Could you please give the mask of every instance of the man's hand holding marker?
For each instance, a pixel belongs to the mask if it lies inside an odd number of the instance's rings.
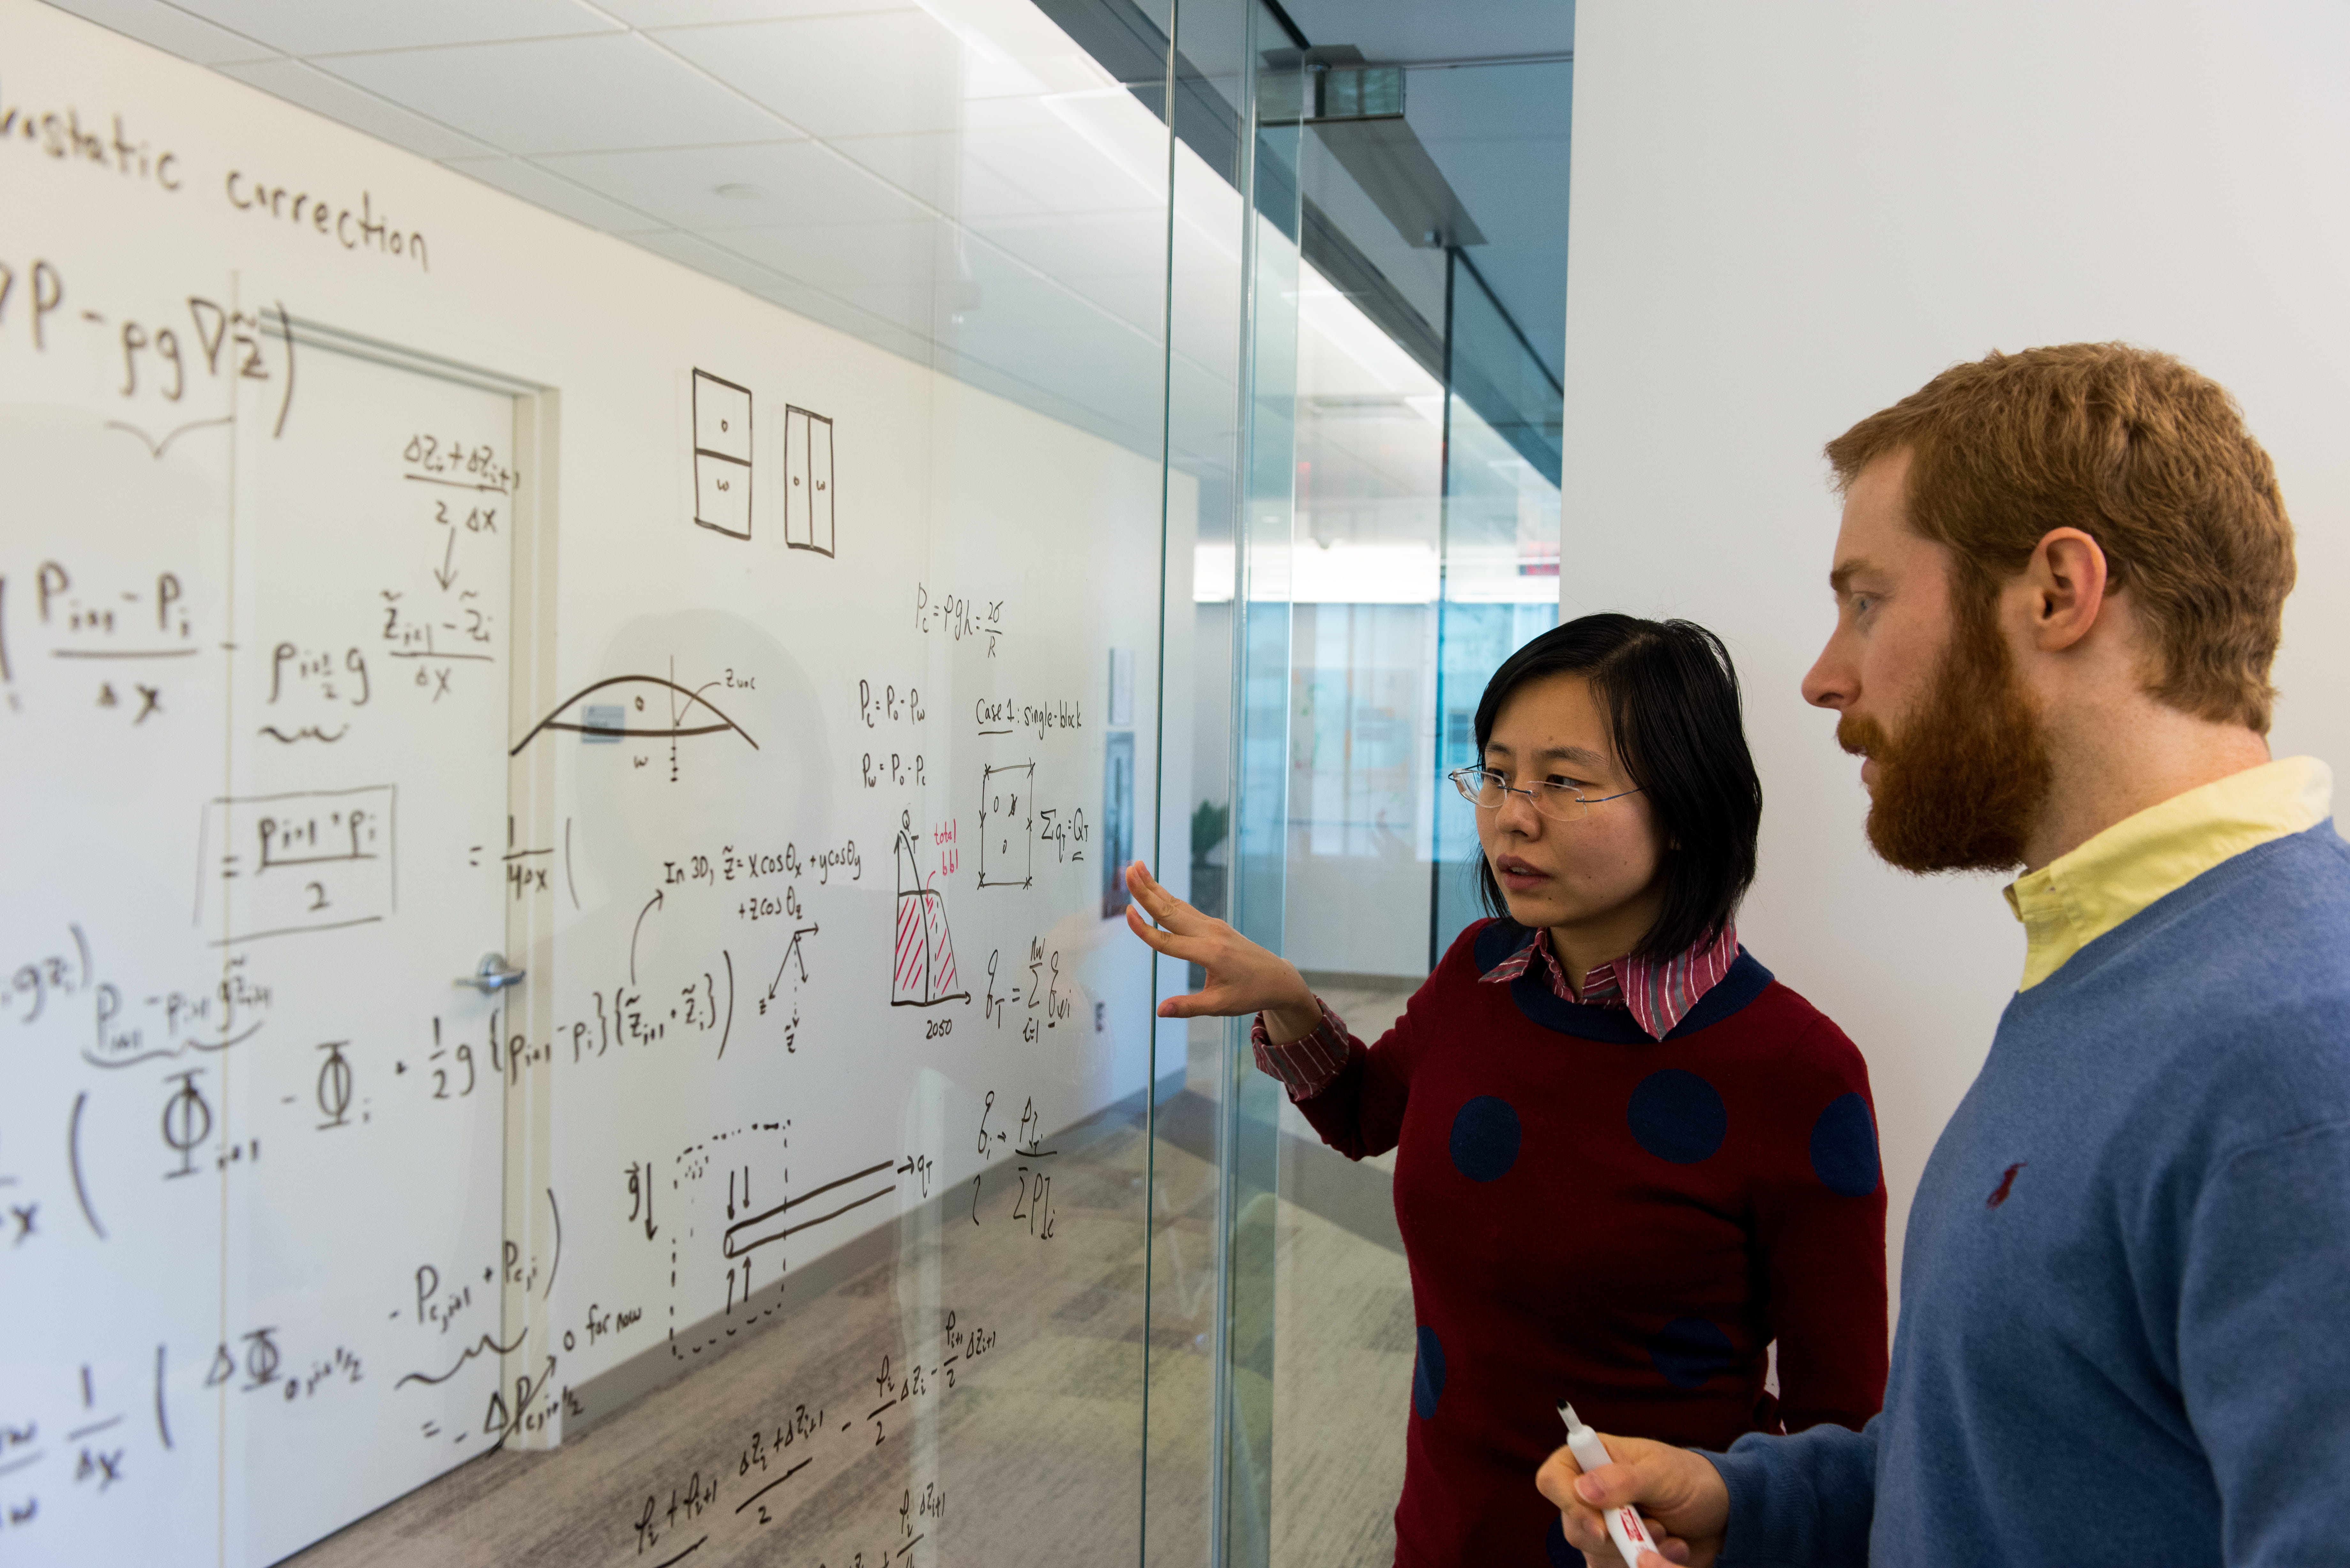
[[[1729,1511],[1728,1490],[1711,1463],[1690,1450],[1638,1438],[1601,1437],[1575,1417],[1570,1406],[1559,1407],[1569,1430],[1569,1445],[1554,1452],[1536,1475],[1537,1488],[1561,1510],[1565,1540],[1584,1552],[1589,1568],[1669,1568],[1681,1564],[1711,1568],[1722,1545]],[[1622,1535],[1611,1538],[1611,1518]]]

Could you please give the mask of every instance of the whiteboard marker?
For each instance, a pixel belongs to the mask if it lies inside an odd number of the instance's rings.
[[[1645,1529],[1636,1507],[1625,1506],[1609,1511],[1605,1517],[1607,1531],[1627,1568],[1639,1568],[1639,1558],[1644,1551],[1662,1552]],[[1556,1407],[1567,1431],[1567,1447],[1586,1474],[1613,1461],[1600,1436],[1593,1428],[1582,1423],[1570,1404],[1563,1400]]]

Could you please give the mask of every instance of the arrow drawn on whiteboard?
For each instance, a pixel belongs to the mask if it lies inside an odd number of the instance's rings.
[[[653,909],[663,905],[663,893],[658,888],[652,898],[640,912],[632,933],[630,955],[630,985],[637,984],[636,958],[637,944],[646,916]]]
[[[442,568],[434,568],[433,575],[441,587],[445,591],[451,587],[457,574],[451,566],[455,540],[455,530],[453,526],[449,529],[447,545],[444,551],[444,559]]]
[[[449,1370],[437,1376],[411,1372],[395,1382],[395,1388],[412,1381],[431,1385],[438,1385],[452,1377],[474,1356],[486,1353],[502,1356],[512,1354],[521,1347],[527,1336],[528,1329],[519,1331],[511,1345],[499,1345],[487,1332],[481,1334],[474,1345],[466,1348]]]
[[[818,933],[818,925],[813,924],[807,927],[795,929],[775,978],[765,994],[765,1001],[773,1001],[787,969],[797,960],[803,981],[808,979],[801,941],[804,937]]]

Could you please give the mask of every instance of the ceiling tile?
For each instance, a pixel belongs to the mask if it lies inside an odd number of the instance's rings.
[[[962,46],[920,10],[659,31],[661,43],[820,137],[957,129],[963,122],[964,82]]]
[[[391,104],[348,83],[318,71],[299,61],[278,59],[221,66],[221,72],[347,125],[434,160],[494,154],[495,150]]]
[[[526,161],[510,158],[447,160],[445,166],[589,226],[609,232],[644,230],[657,225],[652,218],[602,197]]]
[[[1066,286],[1069,291],[1128,327],[1143,330],[1156,339],[1164,337],[1167,300],[1163,275],[1138,273],[1125,275],[1087,277]],[[991,286],[996,275],[992,270],[980,268]]]
[[[1030,338],[1040,341],[1088,342],[1115,347],[1144,337],[1155,341],[1164,335],[1163,297],[1138,321],[1123,317],[1091,296],[1086,288],[1043,276],[997,258],[992,265],[982,250],[972,255],[972,269],[977,282],[976,303],[963,314],[964,326],[983,330],[1003,341]]]
[[[941,272],[941,240],[950,226],[929,220],[859,224],[817,223],[729,231],[726,247],[798,281],[809,283],[850,298],[858,297],[854,286],[865,283],[916,284],[925,290]]]
[[[825,223],[856,224],[924,219],[929,215],[910,198],[821,143],[804,141],[562,156],[545,159],[546,165],[621,202],[639,207],[678,228],[712,232]],[[719,187],[747,188],[733,195],[718,194]]]
[[[617,30],[619,25],[577,0],[398,0],[398,4],[323,3],[319,0],[180,0],[187,9],[285,52],[300,56],[601,33]]]
[[[1163,335],[1165,306],[1163,256],[1155,265],[1138,261],[1129,267],[1072,276],[1046,272],[1014,255],[985,244],[968,245],[964,254],[969,270],[979,284],[985,313],[994,324],[1017,323],[1021,330],[1040,333],[1096,330],[1115,324],[1120,331],[1137,328],[1156,337]]]
[[[746,289],[772,288],[788,281],[772,270],[693,234],[670,230],[628,234],[625,237],[632,244],[716,278]]]
[[[1123,330],[1043,335],[985,326],[983,310],[961,323],[951,346],[942,344],[940,358],[957,378],[998,390],[1020,402],[1129,445],[1156,447],[1163,426],[1159,415],[1166,369],[1155,345]]]
[[[525,155],[764,140],[794,133],[795,128],[756,108],[638,36],[624,34],[338,57],[317,61],[322,67],[506,151]]]
[[[754,294],[809,319],[837,329],[918,362],[926,362],[932,357],[933,346],[926,327],[911,327],[884,317],[813,286],[792,280],[784,280],[751,290]]]
[[[926,333],[940,306],[932,294],[952,266],[943,259],[945,225],[928,221],[868,224],[828,224],[731,231],[726,237],[727,247],[776,270],[789,279],[811,286],[910,330]]]
[[[952,216],[965,218],[1043,213],[1046,203],[974,154],[975,141],[968,132],[919,132],[910,134],[835,139],[828,144],[893,186]]]
[[[1127,210],[1164,211],[1164,194],[1150,188],[1072,126],[1056,120],[1046,124],[978,130],[966,133],[970,151],[1038,195],[1053,212],[1092,213]]]
[[[601,9],[633,26],[645,28],[667,27],[793,18],[818,16],[909,9],[908,0],[598,0]]]
[[[1005,219],[972,226],[978,236],[1052,278],[1067,281],[1093,275],[1164,275],[1168,253],[1168,224],[1164,213],[1136,213]]]
[[[212,24],[161,0],[54,0],[59,8],[190,60],[205,65],[267,57],[275,52],[264,44]]]
[[[962,105],[959,128],[970,130],[1063,123],[1039,94],[970,99]]]

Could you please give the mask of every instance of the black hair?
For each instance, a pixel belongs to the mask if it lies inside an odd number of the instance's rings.
[[[1475,714],[1475,736],[1481,763],[1499,711],[1512,691],[1529,681],[1565,672],[1585,677],[1607,719],[1611,740],[1632,784],[1646,794],[1663,844],[1664,898],[1656,919],[1633,950],[1643,957],[1664,961],[1726,929],[1755,875],[1762,791],[1743,732],[1740,684],[1727,648],[1714,633],[1689,620],[1649,621],[1616,612],[1585,616],[1542,633],[1512,654],[1491,678]],[[1488,862],[1479,855],[1480,896],[1490,913],[1507,919],[1508,908]]]

